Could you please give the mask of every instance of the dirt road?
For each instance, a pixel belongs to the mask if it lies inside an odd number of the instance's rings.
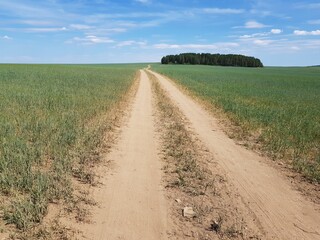
[[[217,168],[217,163],[233,186],[243,206],[232,206],[246,209],[250,214],[250,219],[255,219],[254,223],[262,234],[262,239],[302,239],[309,240],[320,239],[320,215],[319,206],[306,200],[301,194],[293,189],[291,183],[275,169],[266,164],[266,160],[257,154],[238,145],[225,134],[219,126],[216,119],[191,98],[183,93],[168,79],[149,70],[141,70],[140,84],[132,106],[130,108],[130,116],[125,126],[122,128],[118,143],[107,157],[112,163],[112,169],[103,174],[102,185],[94,190],[93,196],[100,206],[93,211],[92,224],[82,224],[81,229],[87,239],[149,239],[168,239],[170,235],[171,223],[168,203],[166,199],[166,194],[161,182],[162,173],[161,169],[162,165],[159,154],[158,138],[155,132],[155,124],[151,83],[147,76],[146,71],[154,75],[173,102],[190,122],[190,128],[208,150],[214,160],[214,164],[208,163],[211,168]],[[203,231],[207,231],[202,225]]]
[[[247,206],[255,215],[264,230],[266,239],[320,239],[320,218],[319,207],[303,198],[297,191],[293,190],[289,182],[274,169],[266,164],[264,159],[257,154],[242,147],[234,143],[220,128],[213,116],[208,113],[198,104],[189,97],[182,93],[171,81],[156,73],[150,71],[158,80],[173,101],[190,122],[195,132],[213,155],[216,162],[218,162],[226,172],[228,177],[236,187],[240,195]]]
[[[157,155],[157,140],[155,135],[154,124],[152,113],[152,101],[151,84],[145,72],[141,71],[141,75],[140,84],[131,111],[128,123],[124,126],[118,143],[116,147],[108,156],[114,166],[112,170],[112,175],[102,180],[104,185],[94,193],[94,198],[99,200],[97,201],[101,208],[93,212],[93,224],[83,226],[82,230],[87,238],[96,240],[115,239],[126,239],[130,240],[141,239],[167,239],[166,234],[167,217],[166,208],[166,203],[161,185],[161,166],[160,161]]]

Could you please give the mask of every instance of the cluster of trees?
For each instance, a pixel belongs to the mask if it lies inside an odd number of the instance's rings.
[[[178,64],[209,65],[229,66],[252,67],[264,67],[260,59],[248,56],[232,54],[223,54],[197,53],[199,54],[193,53],[183,53],[176,55],[168,55],[162,58],[161,61],[162,64]]]

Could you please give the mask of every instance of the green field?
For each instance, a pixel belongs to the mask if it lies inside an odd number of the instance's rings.
[[[180,84],[186,87],[195,95],[209,103],[213,109],[218,108],[225,112],[235,125],[239,125],[242,130],[242,135],[249,136],[255,136],[255,140],[262,144],[263,150],[276,159],[283,159],[291,163],[294,168],[312,181],[320,182],[320,67],[280,67],[250,68],[222,67],[182,65],[165,65],[155,64],[151,67],[158,72],[170,77]]]
[[[46,213],[49,202],[72,198],[71,176],[75,176],[82,181],[90,181],[90,173],[86,171],[86,164],[96,156],[95,150],[101,145],[105,132],[112,124],[105,119],[112,119],[113,109],[120,100],[125,96],[133,82],[136,72],[143,65],[0,65],[0,201],[0,211],[7,223],[12,223],[21,229],[27,228],[35,222],[39,222]]]

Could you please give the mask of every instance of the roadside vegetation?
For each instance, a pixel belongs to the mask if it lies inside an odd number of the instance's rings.
[[[158,72],[168,76],[189,90],[192,94],[205,101],[213,111],[217,109],[222,109],[237,128],[231,135],[241,140],[248,139],[265,152],[274,158],[283,161],[289,162],[294,169],[302,174],[310,181],[320,183],[320,74],[320,67],[300,68],[269,67],[256,69],[228,67],[198,66],[166,65],[155,64],[151,67]]]
[[[157,128],[160,135],[161,143],[162,158],[164,162],[164,179],[166,186],[172,217],[175,227],[169,235],[175,239],[260,239],[259,229],[253,227],[254,220],[249,214],[244,212],[243,202],[235,193],[221,170],[215,163],[211,156],[201,143],[197,140],[195,135],[187,128],[189,124],[178,108],[169,98],[161,87],[154,75],[148,73],[149,77],[152,81],[153,91],[156,97],[155,102],[158,119],[157,122]],[[194,215],[185,218],[183,208],[190,207],[194,210]],[[208,163],[216,165],[212,171],[209,168]]]
[[[0,65],[0,201],[0,215],[6,224],[15,225],[17,229],[24,232],[41,222],[48,211],[48,204],[61,202],[67,205],[74,201],[73,186],[72,181],[76,179],[83,183],[92,183],[94,175],[90,170],[90,166],[96,163],[99,159],[99,149],[103,144],[106,132],[112,128],[117,116],[115,112],[119,102],[124,98],[133,82],[137,70],[142,65]],[[0,233],[6,228],[0,225]]]

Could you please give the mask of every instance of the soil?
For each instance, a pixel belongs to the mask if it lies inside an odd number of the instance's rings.
[[[100,180],[100,186],[94,189],[92,195],[97,203],[98,207],[92,210],[91,224],[85,224],[79,225],[83,234],[82,238],[87,239],[133,239],[167,239],[166,231],[167,229],[167,207],[164,193],[164,189],[161,184],[162,165],[157,153],[158,143],[155,131],[152,103],[151,84],[145,72],[141,71],[140,84],[132,106],[130,112],[127,123],[122,127],[118,143],[106,157],[106,161],[109,162],[109,169]]]
[[[253,213],[263,229],[265,239],[320,239],[320,220],[319,205],[303,197],[300,192],[295,189],[287,178],[286,178],[276,169],[267,164],[267,160],[256,153],[238,145],[226,135],[219,125],[218,120],[188,96],[183,93],[168,79],[161,75],[148,70],[150,73],[154,74],[171,99],[178,107],[188,120],[194,132],[202,143],[206,146],[218,165],[225,171],[227,178],[235,187],[237,192],[242,199],[248,209]],[[216,168],[213,163],[212,168]]]
[[[86,192],[95,204],[91,204],[86,215],[90,213],[89,220],[77,222],[67,217],[60,221],[69,229],[78,233],[76,239],[108,239],[112,240],[125,239],[132,240],[145,239],[291,239],[320,240],[320,208],[319,204],[302,195],[280,169],[268,164],[268,159],[238,144],[227,136],[216,118],[192,98],[184,93],[169,79],[148,69],[140,71],[139,87],[128,109],[128,113],[119,129],[117,141],[104,155],[104,163],[95,170],[100,182]],[[211,197],[206,190],[197,197],[193,197],[178,190],[167,188],[167,181],[173,173],[165,169],[166,163],[163,159],[160,125],[159,116],[156,112],[155,96],[147,72],[153,75],[171,101],[181,114],[183,122],[191,139],[188,148],[193,148],[192,153],[199,158],[198,163],[201,169],[209,173],[205,176],[213,176],[218,183],[215,196]],[[241,233],[236,229],[228,229],[228,234],[219,235],[219,218],[229,220],[241,221]],[[182,216],[182,207],[195,206],[194,210],[205,209],[209,213],[202,219],[187,219]],[[227,216],[220,216],[223,212]],[[219,216],[213,213],[219,212]]]

